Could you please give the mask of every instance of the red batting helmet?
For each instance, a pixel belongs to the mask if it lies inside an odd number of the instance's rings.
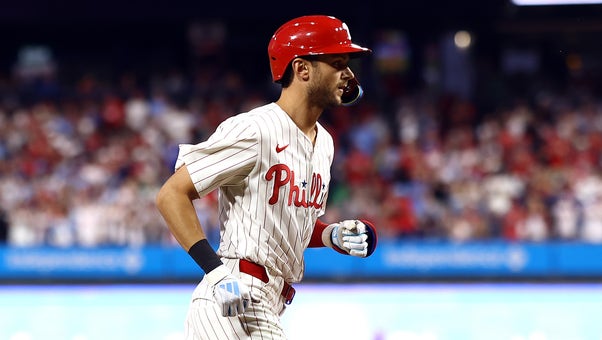
[[[268,47],[268,53],[273,81],[277,82],[281,79],[289,63],[296,57],[311,55],[329,54],[350,53],[353,57],[372,52],[369,48],[362,47],[352,42],[349,30],[345,23],[335,17],[322,15],[311,15],[296,18],[289,21],[284,24],[275,32],[270,41]]]

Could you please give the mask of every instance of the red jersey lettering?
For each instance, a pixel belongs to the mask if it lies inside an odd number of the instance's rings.
[[[294,175],[294,171],[284,164],[276,164],[269,168],[265,176],[266,181],[273,181],[273,187],[272,194],[267,202],[272,205],[277,203],[280,197],[280,189],[289,186],[288,201],[289,206],[293,205],[297,207],[313,207],[317,209],[322,208],[322,202],[317,202],[321,197],[323,183],[321,175],[316,173],[312,174],[312,179],[309,193],[307,189],[307,182],[303,181],[301,187],[295,183]]]

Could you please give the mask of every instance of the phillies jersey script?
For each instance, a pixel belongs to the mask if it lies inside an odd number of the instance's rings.
[[[281,276],[288,282],[298,282],[303,278],[304,266],[303,253],[309,243],[317,217],[324,214],[330,178],[330,168],[334,155],[333,138],[318,122],[315,145],[295,124],[287,114],[274,102],[237,115],[224,121],[206,141],[195,145],[181,144],[176,169],[185,164],[201,198],[214,190],[219,189],[220,243],[217,255],[227,258],[242,258],[264,266],[275,274]]]

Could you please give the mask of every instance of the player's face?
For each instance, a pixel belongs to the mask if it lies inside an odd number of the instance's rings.
[[[348,80],[354,78],[354,74],[349,67],[349,63],[350,57],[346,54],[337,54],[333,55],[320,55],[312,64],[314,71],[308,91],[310,101],[317,106],[325,108],[329,108],[341,105],[341,97]]]

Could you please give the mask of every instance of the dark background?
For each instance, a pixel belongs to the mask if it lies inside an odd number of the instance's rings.
[[[479,1],[475,0],[447,1],[305,1],[297,3],[280,1],[251,1],[237,2],[215,1],[100,1],[53,1],[24,0],[0,2],[0,75],[9,73],[19,48],[25,44],[45,44],[52,47],[58,61],[69,66],[62,71],[79,73],[93,65],[117,72],[154,67],[187,66],[188,58],[187,30],[190,23],[217,20],[227,25],[227,45],[223,55],[231,65],[250,77],[268,74],[268,65],[257,60],[267,60],[266,51],[267,41],[275,29],[286,20],[305,14],[329,14],[339,17],[349,24],[354,39],[370,45],[374,30],[381,28],[395,28],[406,32],[412,44],[421,44],[437,38],[442,32],[460,29],[471,30],[477,37],[473,53],[480,58],[496,63],[501,48],[509,46],[536,47],[543,52],[543,72],[554,72],[556,77],[563,77],[562,69],[557,67],[569,53],[581,53],[598,60],[601,55],[602,5],[592,5],[517,7],[508,0]]]

